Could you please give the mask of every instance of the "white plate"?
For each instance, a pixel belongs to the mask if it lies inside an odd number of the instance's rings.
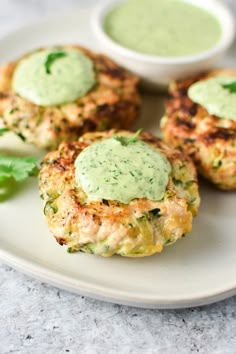
[[[22,271],[49,283],[77,293],[112,302],[150,308],[179,308],[210,303],[227,297],[236,293],[236,220],[235,216],[236,194],[219,192],[207,185],[201,184],[202,203],[199,216],[194,220],[193,230],[190,235],[165,250],[162,254],[142,259],[128,259],[117,256],[106,259],[80,253],[74,254],[68,254],[65,247],[60,247],[54,240],[47,229],[42,213],[42,204],[37,192],[37,181],[33,179],[24,183],[11,198],[0,204],[0,257],[2,261]],[[89,22],[89,15],[91,10],[83,10],[75,9],[67,14],[40,21],[9,35],[0,41],[1,62],[13,59],[30,49],[50,44],[65,43],[78,43],[90,47],[96,47],[96,43],[90,31]],[[159,120],[163,106],[163,97],[150,96],[145,98],[143,113],[138,125],[154,133],[158,132]],[[40,154],[35,148],[25,145],[12,135],[9,134],[0,139],[0,151],[10,150],[16,154]],[[233,65],[236,49],[232,49],[226,64]]]

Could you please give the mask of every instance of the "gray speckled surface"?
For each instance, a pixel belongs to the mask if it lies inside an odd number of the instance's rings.
[[[150,310],[140,309],[106,303],[68,293],[32,279],[15,271],[8,267],[2,266],[0,270],[0,282],[1,286],[0,299],[0,353],[67,353],[130,353],[134,354],[145,353],[176,354],[199,353],[210,354],[214,353],[231,354],[236,353],[236,297],[208,306],[193,309],[177,310]]]
[[[0,265],[0,354],[13,353],[35,354],[48,353],[130,353],[135,354],[144,353],[185,354],[189,353],[220,354],[236,354],[236,297],[231,298],[213,305],[191,309],[166,311],[162,310],[148,310],[110,304],[68,293],[28,277],[4,265]],[[80,3],[84,5],[97,2],[93,0],[80,1],[72,0],[40,0],[1,0],[0,21],[0,36],[22,23],[50,13],[63,11],[67,7]]]

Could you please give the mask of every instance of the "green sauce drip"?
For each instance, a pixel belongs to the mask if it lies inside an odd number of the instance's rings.
[[[201,8],[184,1],[178,0],[130,0],[112,9],[106,16],[104,22],[104,28],[107,34],[115,41],[125,47],[141,53],[166,57],[174,57],[190,55],[206,51],[214,46],[220,39],[222,32],[219,21],[209,12]]]
[[[147,198],[151,200],[157,201],[162,199],[164,195],[169,178],[169,174],[171,170],[171,165],[165,156],[157,149],[139,140],[133,142],[127,145],[122,145],[118,140],[111,138],[91,145],[82,151],[78,156],[75,162],[77,182],[83,189],[90,199],[96,199],[116,200],[126,204],[136,198]]]
[[[93,87],[96,82],[93,62],[81,52],[75,49],[69,49],[61,51],[50,49],[52,50],[45,50],[34,53],[21,61],[16,68],[13,79],[13,88],[18,94],[33,103],[43,106],[58,105],[71,102],[83,96]]]
[[[223,85],[231,83],[236,79],[228,76],[217,76],[206,80],[202,80],[191,85],[188,91],[188,95],[192,101],[201,105],[212,115],[216,115],[217,117],[222,118],[230,119],[236,121],[236,93],[231,93],[228,89],[223,87]]]

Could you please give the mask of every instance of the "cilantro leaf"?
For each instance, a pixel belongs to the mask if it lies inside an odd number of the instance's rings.
[[[7,128],[0,128],[0,136],[1,136],[5,135],[3,134],[9,131],[9,129]]]
[[[37,166],[37,160],[39,160],[35,157],[12,157],[1,155],[0,156],[0,182],[1,184],[5,182],[7,180],[12,179],[18,182],[25,180],[28,176],[35,176],[37,175],[39,170]]]
[[[47,74],[51,74],[51,66],[55,60],[57,60],[59,58],[65,57],[67,54],[65,52],[61,51],[59,51],[55,52],[49,53],[47,57],[44,66],[45,64],[45,69]]]
[[[223,84],[222,87],[229,90],[231,94],[232,93],[236,93],[236,81],[234,81],[232,82],[227,84]]]
[[[125,146],[129,146],[127,145],[134,143],[138,141],[138,137],[140,133],[141,133],[143,129],[139,129],[136,133],[131,136],[120,136],[114,135],[114,137],[113,138],[121,143],[121,145]]]

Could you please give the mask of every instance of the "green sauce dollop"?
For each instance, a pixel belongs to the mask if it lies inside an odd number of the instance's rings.
[[[204,80],[199,81],[190,86],[188,91],[188,95],[192,101],[201,105],[212,115],[216,115],[220,118],[227,118],[236,121],[236,93],[232,93],[227,89],[223,87],[223,85],[231,83],[235,81],[235,79],[231,77],[227,76],[217,76],[210,79]]]
[[[55,55],[59,50],[44,50],[31,54],[20,62],[16,68],[13,79],[13,88],[18,94],[31,102],[42,106],[59,105],[65,103],[71,102],[85,95],[94,85],[96,81],[93,63],[90,59],[81,52],[75,49],[68,49],[59,52],[64,54],[62,55]],[[55,60],[47,60],[52,58]]]
[[[91,199],[99,199],[116,200],[126,204],[136,198],[147,198],[151,200],[157,201],[162,199],[164,195],[168,181],[171,169],[171,165],[165,156],[158,150],[139,140],[124,146],[117,139],[111,138],[91,145],[83,150],[78,156],[75,162],[77,182]]]
[[[107,34],[115,41],[125,47],[141,53],[166,57],[173,57],[190,55],[206,51],[215,45],[220,39],[222,32],[219,21],[209,12],[188,2],[179,0],[129,0],[112,9],[106,16],[104,22],[104,28]]]

